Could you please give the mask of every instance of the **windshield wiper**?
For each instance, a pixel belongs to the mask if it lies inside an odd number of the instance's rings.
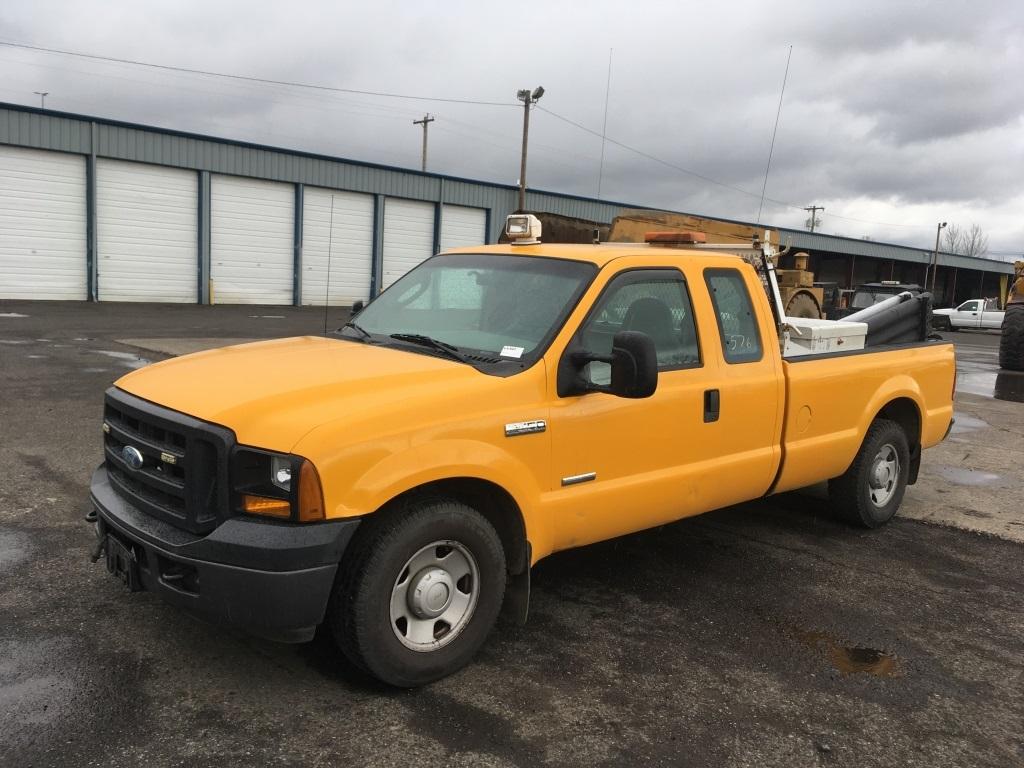
[[[432,348],[445,354],[451,358],[466,364],[472,364],[467,356],[456,347],[452,345],[425,335],[412,333],[391,333],[390,338],[402,341],[410,342],[418,345]]]

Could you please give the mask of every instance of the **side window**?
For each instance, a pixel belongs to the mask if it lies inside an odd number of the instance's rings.
[[[960,307],[960,311],[973,312],[978,310],[979,302],[975,300],[966,302]]]
[[[720,332],[724,356],[727,363],[740,363],[760,360],[762,356],[762,349],[759,331],[751,299],[741,274],[737,269],[709,269],[704,272],[705,278],[715,310]]]
[[[620,331],[639,331],[647,334],[654,342],[660,371],[701,366],[697,333],[688,290],[682,274],[675,269],[634,270],[621,274],[610,282],[576,335],[579,343],[588,351],[604,355],[611,354],[614,335]],[[610,380],[610,364],[592,361],[583,374],[594,384],[607,384]]]

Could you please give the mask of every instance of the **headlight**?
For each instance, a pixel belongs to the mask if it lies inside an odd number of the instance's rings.
[[[285,456],[273,456],[271,460],[271,466],[270,473],[273,484],[286,491],[290,491],[292,475],[292,464],[290,458]]]
[[[325,509],[319,476],[311,462],[301,457],[289,454],[278,454],[251,448],[236,448],[232,456],[231,472],[232,506],[235,512],[301,522],[321,520],[325,518]]]

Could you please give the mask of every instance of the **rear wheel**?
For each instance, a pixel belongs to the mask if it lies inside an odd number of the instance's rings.
[[[899,508],[906,489],[909,466],[909,446],[906,433],[898,423],[885,419],[876,419],[869,428],[860,450],[846,473],[829,482],[829,494],[833,505],[849,522],[869,528],[876,528],[889,521]]]
[[[1006,308],[1002,325],[999,352],[1000,367],[1007,370],[1016,371],[1024,371],[1024,304],[1010,304]]]
[[[383,518],[366,520],[367,530],[343,560],[328,616],[337,644],[349,660],[383,682],[399,687],[416,687],[448,675],[466,665],[487,638],[501,607],[506,581],[505,559],[500,540],[493,527],[472,508],[452,500],[436,499],[408,503],[404,508],[382,511]]]

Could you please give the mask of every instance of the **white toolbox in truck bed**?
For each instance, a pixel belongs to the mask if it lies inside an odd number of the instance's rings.
[[[783,353],[784,358],[864,349],[865,339],[868,327],[866,323],[838,321],[814,318],[799,318],[787,317],[785,321],[788,328],[786,332]]]

